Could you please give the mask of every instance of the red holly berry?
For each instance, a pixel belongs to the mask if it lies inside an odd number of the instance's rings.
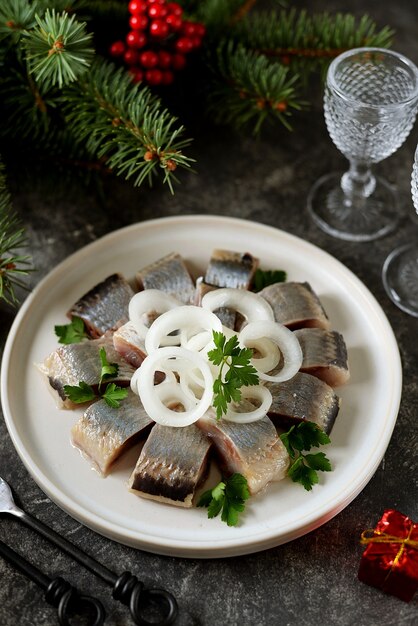
[[[123,41],[115,41],[110,47],[109,51],[112,57],[119,57],[123,55],[125,51],[125,45]]]
[[[162,50],[158,52],[159,62],[158,64],[161,69],[166,69],[170,67],[171,65],[172,59],[172,55],[168,52],[164,50]]]
[[[206,33],[206,28],[204,24],[196,22],[194,25],[195,25],[195,35],[202,38]]]
[[[183,9],[182,8],[179,4],[174,2],[171,2],[166,5],[167,11],[171,14],[181,17],[183,13]]]
[[[192,37],[197,34],[196,33],[196,24],[193,22],[188,21],[184,21],[182,27],[181,32],[187,37]]]
[[[148,19],[145,14],[140,14],[138,15],[132,15],[129,21],[130,26],[134,30],[145,30],[148,24]]]
[[[177,53],[172,55],[172,67],[176,70],[181,70],[185,67],[186,63],[186,59],[184,55],[182,54]]]
[[[168,85],[173,83],[174,79],[174,75],[172,71],[168,70],[166,70],[162,72],[162,79],[161,83],[164,85]]]
[[[201,38],[197,36],[194,36],[189,39],[191,40],[193,47],[193,49],[197,49],[201,47],[202,43],[202,42]]]
[[[165,0],[147,0],[148,4],[148,5],[155,4],[163,5],[165,4]]]
[[[129,47],[139,49],[145,46],[147,42],[147,38],[143,32],[136,30],[129,32],[126,38],[126,41]]]
[[[155,86],[161,84],[163,79],[163,73],[158,69],[151,69],[146,71],[145,76],[146,80],[150,85],[154,85]]]
[[[129,65],[135,65],[138,61],[138,54],[135,50],[131,49],[128,49],[124,54],[124,61]]]
[[[141,0],[131,0],[128,5],[128,9],[131,14],[136,15],[142,13],[144,13],[147,9],[147,4],[145,1]]]
[[[172,31],[177,31],[181,29],[183,23],[181,17],[177,15],[173,14],[169,14],[166,18],[165,21],[166,23]]]
[[[164,18],[167,14],[168,13],[167,9],[164,5],[156,4],[152,4],[149,8],[148,10],[148,14],[150,18],[157,19]]]
[[[148,69],[155,68],[158,64],[159,58],[156,52],[155,52],[151,50],[147,50],[147,51],[142,52],[139,57],[140,64],[145,68]]]
[[[186,54],[192,51],[193,47],[193,44],[190,38],[186,37],[181,37],[176,41],[175,46],[177,51],[181,53]]]
[[[169,33],[169,28],[165,21],[159,20],[155,20],[150,23],[149,31],[152,36],[156,38],[162,39],[166,37]]]
[[[144,74],[143,70],[137,67],[132,67],[129,71],[129,72],[132,77],[133,82],[137,83],[142,81],[144,78]]]

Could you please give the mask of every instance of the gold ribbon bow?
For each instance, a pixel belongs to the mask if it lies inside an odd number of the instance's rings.
[[[401,544],[385,580],[386,581],[392,571],[399,561],[406,546],[410,547],[418,551],[418,540],[412,540],[410,537],[415,524],[411,524],[407,537],[403,538],[392,535],[372,529],[367,529],[362,532],[360,542],[361,544],[366,545],[373,543],[392,543]]]

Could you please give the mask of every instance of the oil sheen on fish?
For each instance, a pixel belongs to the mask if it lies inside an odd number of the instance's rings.
[[[132,491],[140,496],[183,507],[191,508],[195,490],[205,477],[207,468],[208,456],[211,444],[204,435],[194,424],[181,428],[165,426],[155,424],[143,448],[134,470],[129,480],[129,486]]]
[[[106,476],[110,471],[113,464],[126,449],[147,435],[153,423],[145,411],[138,396],[130,390],[127,396],[118,408],[112,408],[104,400],[100,400],[88,407],[84,414],[74,426],[71,431],[73,445],[79,449],[83,455],[101,475]]]
[[[167,293],[177,298],[186,304],[190,304],[193,300],[195,287],[193,282],[182,257],[176,253],[172,253],[136,272],[136,278],[140,289],[158,289]]]
[[[318,327],[328,330],[330,327],[330,323],[326,313],[318,297],[312,289],[309,283],[285,282],[267,286],[259,292],[259,295],[266,299],[271,306],[275,316],[275,321],[280,323],[292,329],[307,327]]]
[[[229,475],[235,472],[240,473],[246,477],[250,493],[255,494],[265,487],[271,481],[276,481],[284,478],[289,464],[289,456],[277,433],[276,428],[267,416],[255,422],[246,424],[240,424],[216,419],[214,411],[210,410],[196,423],[213,443],[222,469],[224,474]]]
[[[213,251],[204,279],[207,284],[219,287],[249,289],[251,285],[254,275],[260,260],[247,253],[242,253],[226,250],[221,250],[217,249]]]
[[[138,368],[147,355],[145,349],[145,342],[138,335],[132,322],[129,321],[114,332],[113,337],[113,344],[118,353],[130,364],[134,367]]]
[[[106,331],[115,329],[129,320],[128,306],[130,300],[133,296],[134,292],[124,277],[121,274],[117,273],[110,276],[89,291],[75,303],[67,314],[70,318],[74,316],[81,318],[84,321],[87,331],[91,337],[97,338],[103,335]]]
[[[79,405],[74,404],[66,395],[64,389],[65,385],[77,385],[82,381],[97,389],[101,374],[101,363],[99,353],[100,348],[105,347],[108,363],[115,363],[119,366],[118,376],[110,381],[126,387],[136,369],[130,365],[115,351],[111,335],[106,335],[96,340],[87,340],[80,343],[61,346],[47,357],[38,367],[46,377],[59,407],[72,409]]]
[[[350,378],[347,360],[347,349],[343,336],[336,331],[328,331],[317,328],[305,328],[294,331],[298,339],[302,349],[303,359],[301,371],[314,375],[333,387],[345,384]]]
[[[329,435],[339,410],[340,400],[331,387],[321,380],[309,374],[298,372],[294,377],[287,381],[280,383],[270,383],[266,384],[272,395],[273,401],[268,414],[276,426],[287,430],[293,425],[303,421],[312,421]]]

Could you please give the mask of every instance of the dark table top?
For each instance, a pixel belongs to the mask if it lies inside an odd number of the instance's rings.
[[[239,217],[278,227],[314,244],[336,257],[359,277],[377,299],[391,323],[399,345],[403,367],[403,390],[399,415],[390,444],[373,478],[351,504],[325,525],[296,540],[260,553],[229,559],[199,560],[159,556],[113,543],[76,522],[56,506],[40,490],[24,468],[12,444],[2,420],[0,424],[0,474],[15,487],[23,507],[118,572],[129,568],[144,580],[171,590],[179,600],[180,613],[176,624],[183,626],[217,624],[251,626],[268,624],[309,625],[320,623],[348,625],[411,626],[418,623],[418,600],[407,604],[358,581],[357,572],[363,548],[359,544],[360,531],[374,525],[386,508],[396,508],[418,521],[418,359],[417,320],[398,310],[387,297],[381,281],[382,264],[391,249],[418,236],[418,227],[410,197],[409,184],[413,155],[418,136],[416,124],[405,144],[394,154],[375,169],[397,187],[401,204],[399,228],[392,235],[367,244],[342,242],[323,233],[308,218],[305,208],[309,188],[322,174],[346,164],[330,140],[324,124],[320,98],[310,111],[296,118],[292,134],[279,128],[264,134],[257,140],[203,123],[194,130],[198,175],[184,175],[174,197],[162,188],[136,190],[120,180],[107,180],[102,198],[75,185],[73,191],[46,193],[34,186],[15,190],[14,204],[27,229],[36,272],[30,278],[32,287],[59,262],[86,244],[118,228],[147,219],[182,214],[215,214]],[[3,518],[1,537],[48,572],[53,559],[54,570],[103,600],[108,614],[108,624],[130,624],[127,610],[109,599],[108,589],[87,572],[12,519]],[[1,625],[38,626],[55,623],[57,613],[42,600],[40,589],[0,560],[0,621]],[[345,2],[320,0],[313,5],[315,10],[367,12],[382,26],[389,23],[397,32],[394,48],[418,62],[416,31],[418,7],[407,0],[389,4],[374,0]],[[0,304],[0,345],[2,349],[15,313]],[[310,2],[294,2],[295,6],[310,6]]]

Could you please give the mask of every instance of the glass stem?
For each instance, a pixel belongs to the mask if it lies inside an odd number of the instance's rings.
[[[371,171],[369,164],[352,159],[351,158],[349,170],[342,176],[341,185],[344,194],[350,198],[355,197],[359,197],[368,198],[373,192],[376,185],[376,180]]]

